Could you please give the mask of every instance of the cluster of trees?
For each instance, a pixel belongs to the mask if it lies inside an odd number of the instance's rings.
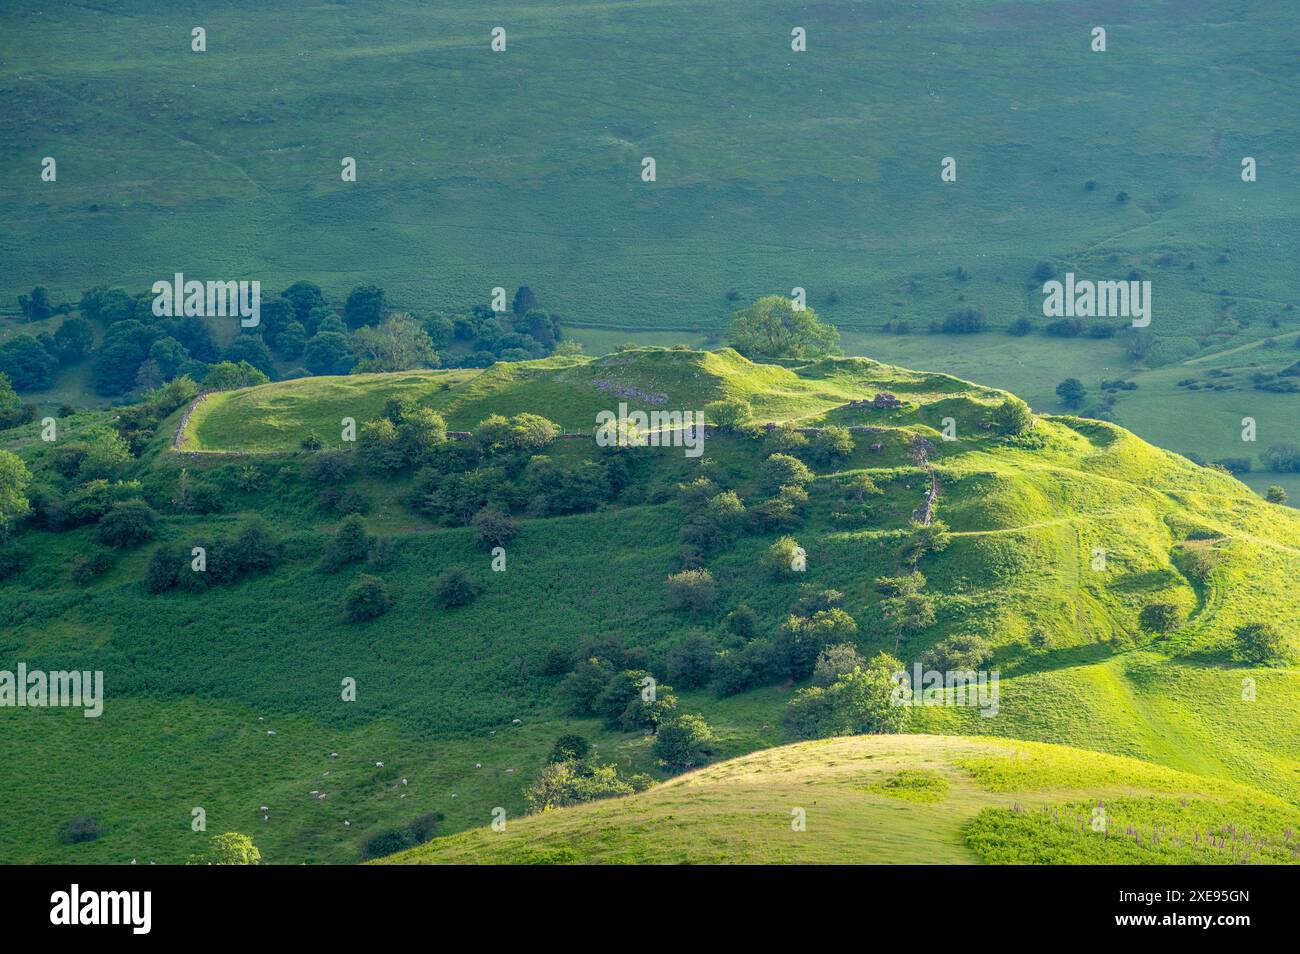
[[[903,668],[899,660],[885,653],[879,653],[869,662],[865,662],[850,643],[825,648],[817,661],[815,684],[801,690],[786,704],[785,725],[796,737],[807,739],[844,735],[894,733],[904,731],[911,709],[893,703],[894,674]]]
[[[31,469],[15,455],[0,451],[0,576],[11,575],[26,566],[25,551],[9,538],[22,520],[32,527],[61,532],[96,523],[95,546],[74,556],[71,562],[72,580],[84,584],[116,564],[115,551],[139,546],[154,537],[157,521],[154,509],[145,502],[141,482],[126,478],[135,457],[153,435],[159,422],[191,398],[198,389],[187,379],[149,393],[140,405],[122,410],[111,426],[100,424],[81,427],[74,438],[43,447],[41,453],[33,458]]]
[[[535,517],[591,511],[616,497],[632,480],[634,462],[627,448],[599,448],[595,458],[578,460],[543,453],[559,435],[559,427],[541,416],[525,413],[509,418],[494,414],[480,423],[470,440],[449,441],[427,447],[412,463],[420,464],[407,503],[424,515],[449,525],[475,524],[480,540],[491,546],[501,545],[514,533],[509,514],[522,513]]]
[[[242,329],[224,348],[212,337],[212,318],[155,316],[152,293],[131,295],[120,289],[98,286],[81,295],[78,315],[66,318],[54,333],[17,335],[0,346],[0,369],[18,391],[48,389],[59,368],[93,353],[92,385],[98,394],[109,397],[147,391],[182,375],[202,384],[207,391],[272,381],[286,367],[284,376],[327,375],[440,367],[486,367],[499,360],[524,360],[579,349],[564,340],[558,317],[538,309],[535,296],[525,285],[517,291],[513,310],[500,313],[481,305],[453,315],[435,311],[421,320],[390,307],[383,289],[369,284],[352,289],[341,308],[331,305],[318,285],[300,281],[261,301],[259,326]],[[68,305],[51,308],[43,287],[22,298],[24,314],[33,322],[72,311]],[[99,348],[94,348],[96,324],[105,330]]]
[[[174,589],[190,592],[199,592],[211,586],[228,585],[248,576],[264,572],[276,566],[281,559],[281,545],[260,518],[250,517],[243,522],[230,537],[205,537],[182,543],[168,543],[160,545],[154,550],[147,565],[143,582],[147,593],[156,594]]]
[[[644,732],[655,737],[651,751],[662,764],[672,770],[683,770],[703,763],[714,750],[714,736],[708,724],[698,716],[680,713],[672,686],[658,682],[651,674],[649,655],[644,649],[627,649],[614,639],[599,638],[586,640],[575,652],[556,646],[547,652],[540,667],[544,676],[561,677],[557,690],[562,709],[572,716],[600,718],[608,728]],[[586,741],[568,738],[558,741],[553,762],[582,762],[587,755]],[[586,777],[582,768],[576,766],[551,781],[569,783]]]
[[[524,794],[529,813],[542,812],[605,798],[630,794],[647,789],[654,782],[649,776],[642,774],[622,775],[615,764],[605,764],[598,761],[591,752],[591,746],[583,736],[568,734],[557,738],[549,760],[533,784]]]

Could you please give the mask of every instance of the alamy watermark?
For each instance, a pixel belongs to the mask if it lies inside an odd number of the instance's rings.
[[[183,273],[177,272],[171,282],[163,280],[154,283],[151,290],[155,297],[151,311],[155,317],[239,317],[241,326],[247,328],[257,327],[260,323],[260,308],[261,300],[260,281],[209,281],[185,280]]]
[[[684,447],[686,457],[694,458],[702,455],[705,432],[703,411],[629,411],[626,403],[619,403],[617,414],[607,410],[596,414],[596,444],[601,447],[620,446]]]
[[[103,671],[56,671],[28,670],[26,663],[19,663],[16,671],[0,670],[0,707],[82,707],[86,718],[98,718],[103,712]]]
[[[1043,316],[1052,318],[1095,317],[1119,317],[1132,319],[1132,326],[1138,328],[1149,326],[1151,318],[1151,282],[1147,280],[1104,281],[1076,280],[1074,272],[1067,272],[1064,283],[1055,279],[1047,281],[1043,287],[1045,298],[1043,305]]]
[[[990,717],[998,715],[1000,692],[999,685],[1000,671],[972,670],[925,670],[918,661],[911,672],[899,671],[891,675],[894,687],[891,693],[891,704],[906,706],[934,706],[979,708],[981,717]]]

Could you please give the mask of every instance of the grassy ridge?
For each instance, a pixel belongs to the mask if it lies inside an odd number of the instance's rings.
[[[1284,834],[1297,818],[1296,807],[1245,786],[1226,784],[1136,761],[1056,746],[944,736],[907,735],[842,738],[772,749],[694,772],[641,794],[507,821],[504,831],[485,828],[437,840],[386,860],[392,863],[863,863],[867,864],[1056,863],[1148,863],[1173,860],[1223,863],[1226,852],[1190,847],[1171,859],[1168,851],[1125,835],[1126,828],[1182,825],[1205,836],[1227,825],[1272,838],[1278,845],[1267,860],[1295,862],[1294,845]],[[1079,828],[1074,812],[1091,822],[1091,808],[1102,801],[1111,809],[1107,835]],[[804,831],[793,827],[799,811],[803,812]]]

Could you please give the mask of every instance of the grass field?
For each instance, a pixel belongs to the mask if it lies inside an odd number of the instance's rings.
[[[837,0],[794,11],[772,0],[738,6],[670,0],[639,4],[506,2],[486,11],[446,1],[308,7],[289,2],[188,8],[146,0],[105,7],[20,2],[8,6],[0,39],[3,94],[0,212],[8,224],[0,248],[5,301],[41,282],[65,298],[101,282],[139,289],[177,270],[207,277],[259,277],[269,288],[311,278],[336,295],[373,280],[406,308],[484,301],[493,285],[531,284],[548,307],[588,326],[652,330],[716,329],[730,311],[729,290],[747,299],[804,285],[816,307],[844,328],[874,327],[889,317],[940,318],[963,296],[1001,324],[1021,315],[1042,316],[1024,282],[1040,259],[1104,278],[1149,271],[1158,304],[1152,328],[1174,347],[1222,324],[1219,291],[1229,289],[1238,303],[1227,324],[1274,313],[1294,297],[1289,199],[1297,194],[1297,129],[1275,112],[1298,88],[1286,40],[1297,27],[1294,7],[1273,1],[1227,12],[1214,2],[1175,0],[1104,12],[1109,51],[1089,51],[1091,22],[1052,2],[952,2],[941,10]],[[1258,158],[1259,182],[1240,181],[1241,156]],[[940,183],[941,157],[958,159],[958,182]],[[189,51],[190,28],[207,29],[208,52]],[[808,30],[808,52],[790,52],[791,27]],[[490,29],[507,28],[507,52],[489,52]],[[59,160],[57,182],[39,180],[42,156]],[[340,181],[341,157],[357,158],[357,182]],[[657,159],[657,182],[639,180],[643,156]]]

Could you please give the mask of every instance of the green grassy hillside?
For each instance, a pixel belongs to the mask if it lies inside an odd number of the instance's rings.
[[[367,836],[429,812],[441,812],[440,835],[485,826],[498,806],[516,820],[557,736],[577,731],[622,770],[664,777],[647,736],[567,713],[546,663],[549,650],[617,642],[627,665],[664,675],[666,657],[686,639],[700,634],[740,652],[725,616],[743,603],[756,612],[758,641],[775,635],[808,585],[839,590],[864,655],[887,649],[908,663],[952,635],[982,636],[1002,677],[1000,713],[925,707],[914,709],[912,731],[1032,739],[1133,757],[1207,778],[1239,782],[1293,805],[1300,802],[1300,672],[1239,663],[1231,633],[1244,622],[1274,622],[1294,653],[1300,614],[1291,582],[1300,571],[1300,516],[1264,502],[1237,480],[1151,446],[1110,423],[1046,416],[1021,439],[986,428],[1003,394],[939,374],[913,372],[862,359],[835,359],[789,368],[753,365],[734,354],[645,349],[594,359],[552,359],[483,371],[297,380],[212,396],[191,423],[188,446],[212,454],[170,450],[181,411],[172,412],[140,454],[117,471],[160,515],[154,541],[118,551],[103,573],[77,583],[69,574],[78,557],[99,551],[96,525],[20,527],[25,564],[0,585],[0,667],[104,669],[108,696],[102,719],[59,710],[0,709],[0,779],[8,808],[0,817],[0,859],[8,861],[180,861],[195,847],[191,809],[206,808],[209,830],[251,833],[269,862],[354,862]],[[849,457],[815,470],[804,512],[789,530],[753,530],[706,557],[718,598],[696,615],[668,608],[664,579],[678,568],[686,513],[678,485],[703,475],[758,507],[768,438],[715,433],[697,460],[672,447],[626,450],[630,479],[585,510],[556,514],[528,499],[506,499],[520,525],[500,574],[472,528],[413,506],[424,472],[353,466],[332,479],[311,475],[321,455],[298,450],[314,429],[335,444],[342,415],[369,421],[395,393],[444,410],[452,427],[471,429],[488,413],[540,412],[573,431],[591,429],[595,412],[618,404],[692,409],[725,395],[746,397],[758,418],[864,426]],[[141,584],[155,549],[228,536],[251,514],[265,518],[283,548],[275,568],[197,591],[147,592]],[[899,553],[927,480],[908,447],[926,436],[941,490],[937,514],[953,531],[949,547],[921,561],[936,618],[895,643],[874,580],[907,569]],[[679,686],[680,710],[705,717],[717,734],[716,759],[790,742],[781,718],[795,686],[776,681],[733,695]],[[342,518],[326,491],[355,492],[384,554],[327,574],[320,561]],[[49,499],[68,507],[82,484],[48,473],[53,453],[33,425],[5,433],[5,446],[29,461]],[[362,572],[382,576],[394,601],[386,616],[358,624],[344,619],[344,594]],[[776,578],[760,567],[764,551],[785,532],[807,550],[807,573]],[[575,471],[607,461],[587,439],[563,439],[543,450],[553,466]],[[472,604],[448,609],[435,596],[438,577],[460,567],[480,590]],[[1155,600],[1182,606],[1187,621],[1166,635],[1144,631],[1138,615]],[[91,843],[61,845],[57,824],[81,814],[99,817],[106,834]],[[84,440],[114,417],[101,411],[65,418],[65,440]],[[211,513],[178,506],[182,488],[200,484],[221,500]],[[845,405],[892,391],[903,405],[888,411]],[[865,474],[880,491],[859,507],[846,488]],[[506,494],[518,478],[491,469],[489,492]],[[965,788],[971,814],[997,805]],[[340,682],[356,679],[356,702],[341,701]],[[939,431],[951,416],[958,439],[945,442]],[[661,406],[618,394],[666,395]],[[687,792],[688,780],[653,792]]]
[[[690,773],[637,795],[506,820],[504,829],[484,828],[436,840],[386,860],[393,864],[579,863],[692,864],[742,863],[935,864],[998,863],[1230,863],[1253,851],[1253,861],[1295,863],[1300,859],[1293,829],[1300,809],[1262,792],[1144,763],[1065,747],[946,736],[903,735],[842,738],[771,749]],[[1097,806],[1102,808],[1105,831],[1092,828]],[[1223,849],[1209,840],[1232,827]]]

